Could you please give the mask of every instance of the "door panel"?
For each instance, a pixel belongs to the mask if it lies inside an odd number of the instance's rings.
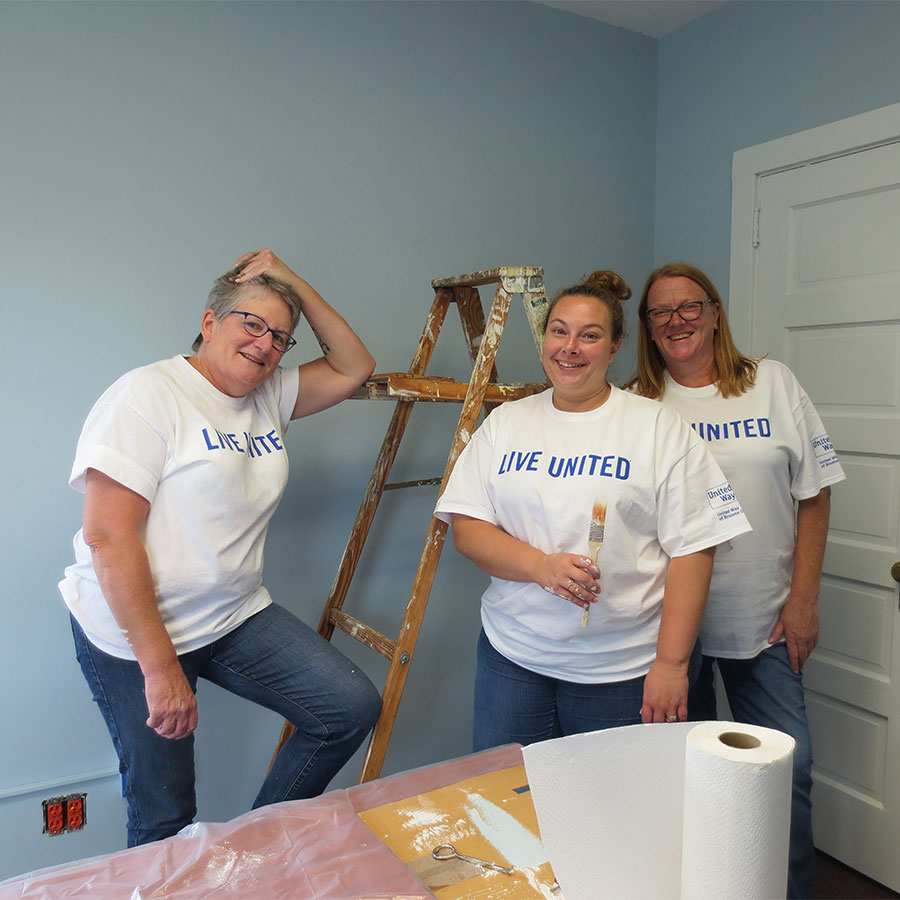
[[[887,720],[883,717],[810,690],[807,693],[808,717],[820,745],[816,750],[816,764],[818,778],[849,789],[849,793],[864,797],[866,801],[883,809],[884,789],[884,756],[887,740]]]
[[[890,628],[893,616],[893,592],[826,576],[823,580],[820,595],[820,614],[833,625],[821,635],[814,661],[846,668],[849,672],[884,679],[884,683],[889,685],[888,676],[890,670],[891,638]],[[848,683],[845,690],[852,691],[853,683]],[[867,691],[873,687],[867,684]]]
[[[814,749],[814,822],[817,847],[900,891],[900,858],[895,845],[900,826],[900,620],[897,585],[889,570],[900,557],[900,145],[892,144],[761,177],[759,191],[759,245],[755,254],[756,280],[752,300],[752,353],[783,360],[795,373],[814,401],[841,459],[848,480],[833,487],[831,522],[820,597],[820,643],[804,670]]]

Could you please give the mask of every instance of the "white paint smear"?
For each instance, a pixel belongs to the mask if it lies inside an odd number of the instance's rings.
[[[415,833],[410,843],[416,851],[424,855],[429,854],[438,844],[459,842],[472,834],[473,830],[471,825],[462,819],[454,820],[439,809],[427,805],[416,809],[409,809],[400,811],[405,818],[402,827],[404,831],[411,830]]]
[[[470,818],[483,835],[500,853],[510,866],[521,868],[538,866],[548,861],[548,855],[539,838],[510,814],[478,794],[468,794],[467,799],[469,807],[468,812]]]

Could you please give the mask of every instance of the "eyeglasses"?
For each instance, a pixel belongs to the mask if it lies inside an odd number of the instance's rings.
[[[268,333],[272,333],[272,345],[279,353],[284,353],[291,349],[297,342],[289,333],[273,329],[261,317],[249,312],[235,310],[228,314],[235,314],[243,316],[243,327],[246,333],[257,338],[261,337]]]
[[[713,304],[719,301],[711,299],[696,301],[690,301],[673,308],[661,308],[647,309],[645,313],[647,319],[652,325],[659,326],[667,325],[671,321],[673,314],[677,313],[683,321],[693,321],[700,317],[706,304]]]

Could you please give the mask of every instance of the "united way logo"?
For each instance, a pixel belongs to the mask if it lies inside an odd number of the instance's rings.
[[[707,498],[710,506],[721,522],[742,513],[742,509],[733,489],[729,482],[725,482],[707,490]]]
[[[811,444],[816,459],[821,469],[826,469],[839,462],[831,441],[826,433],[812,439]]]

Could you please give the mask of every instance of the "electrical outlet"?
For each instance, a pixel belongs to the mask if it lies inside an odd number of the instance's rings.
[[[53,835],[61,834],[64,830],[65,826],[65,805],[61,798],[54,798],[43,801],[43,814],[44,824],[43,833],[47,833]]]
[[[85,804],[86,794],[80,794],[66,800],[66,820],[68,831],[79,830],[85,825]]]
[[[47,799],[42,801],[43,821],[43,833],[55,836],[61,834],[82,829],[86,823],[86,793],[82,792]]]

